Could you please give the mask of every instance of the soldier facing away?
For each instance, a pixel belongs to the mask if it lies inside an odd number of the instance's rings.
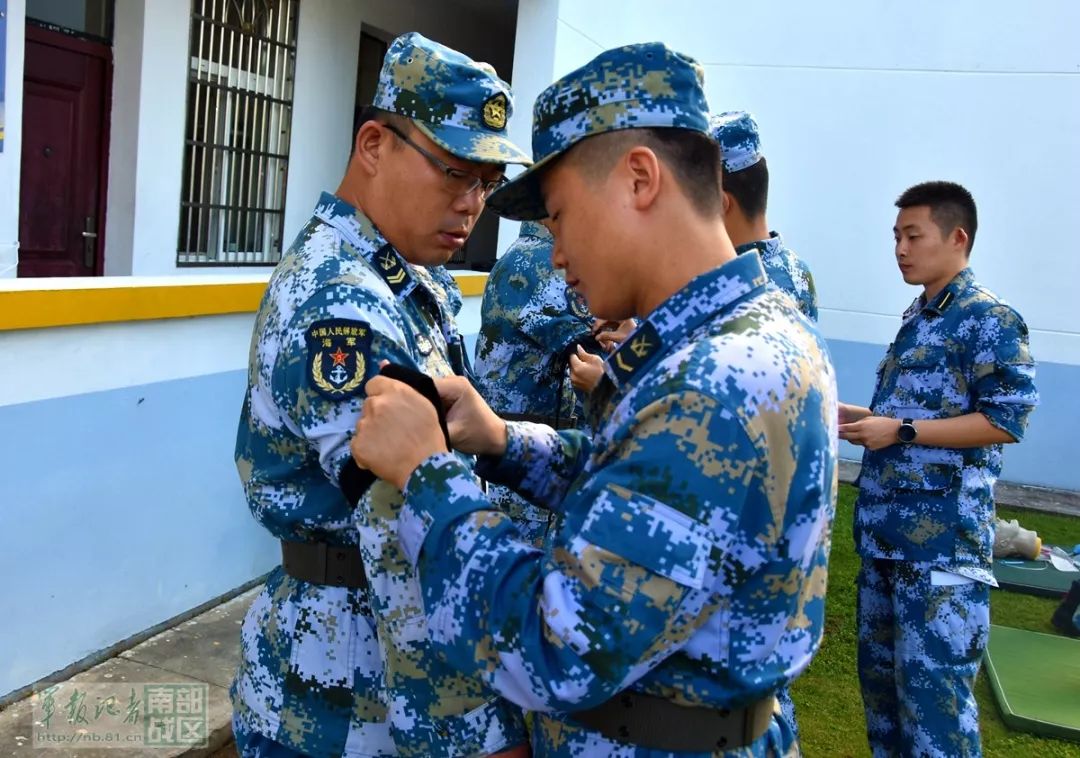
[[[709,136],[702,68],[694,61],[656,42],[609,50],[544,90],[533,109],[534,166],[492,196],[490,206],[512,219],[547,218],[555,237],[554,261],[600,319],[643,318],[638,328],[611,356],[597,392],[606,406],[597,435],[499,419],[466,380],[437,378],[455,448],[481,455],[477,472],[561,513],[560,527],[542,551],[523,541],[510,519],[493,507],[458,456],[448,451],[433,408],[409,387],[382,377],[372,379],[352,449],[357,461],[406,493],[399,521],[402,545],[419,571],[433,641],[450,662],[536,714],[532,748],[537,756],[795,756],[798,743],[776,710],[774,693],[806,667],[821,642],[830,532],[836,485],[836,404],[834,375],[823,340],[787,296],[771,288],[757,255],[737,256],[722,221],[718,146]]]
[[[785,245],[779,233],[770,230],[766,215],[768,202],[769,172],[767,159],[762,152],[757,121],[747,112],[733,111],[714,116],[710,122],[711,134],[721,147],[725,225],[738,254],[757,251],[771,282],[794,298],[801,312],[816,323],[818,316],[816,288],[808,265]]]
[[[566,378],[569,357],[582,343],[596,343],[592,338],[593,319],[583,298],[570,287],[550,263],[553,241],[550,232],[539,222],[523,222],[520,235],[492,269],[486,285],[481,308],[481,327],[477,342],[474,369],[475,385],[488,404],[503,418],[543,423],[560,429],[580,426],[584,417],[583,403]],[[543,540],[551,513],[530,503],[505,488],[494,484],[489,491],[492,502],[507,511],[517,524],[523,538],[539,547]]]
[[[802,313],[816,323],[818,314],[816,288],[808,265],[785,246],[778,232],[770,231],[766,215],[768,199],[769,171],[766,158],[762,152],[757,121],[748,112],[730,111],[713,117],[710,121],[710,132],[721,148],[722,181],[725,225],[738,254],[757,252],[771,282],[794,299]],[[781,687],[776,694],[782,711],[797,736],[798,730],[795,706],[788,687]]]
[[[248,385],[238,432],[236,460],[252,514],[281,542],[283,565],[273,571],[242,625],[242,660],[232,689],[235,733],[241,755],[380,756],[384,755],[453,756],[492,753],[525,742],[521,711],[486,688],[478,677],[458,673],[433,654],[415,573],[398,544],[394,519],[402,496],[393,486],[377,481],[353,511],[341,490],[341,476],[349,457],[349,439],[365,399],[365,384],[385,358],[440,377],[465,374],[465,355],[453,316],[461,295],[442,266],[465,242],[490,193],[503,181],[504,164],[529,162],[505,135],[512,108],[510,88],[487,66],[414,33],[397,38],[388,49],[374,101],[357,133],[347,172],[336,194],[323,193],[311,218],[274,271],[259,310],[252,342]]]

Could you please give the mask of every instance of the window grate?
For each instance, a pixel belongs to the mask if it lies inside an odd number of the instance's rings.
[[[291,125],[299,0],[192,0],[184,166],[178,237],[178,266],[272,265],[280,259]]]

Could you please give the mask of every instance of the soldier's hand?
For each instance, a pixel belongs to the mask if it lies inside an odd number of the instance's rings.
[[[434,378],[435,384],[446,410],[447,427],[454,448],[468,454],[501,456],[505,452],[507,441],[506,424],[486,403],[469,381],[462,376]]]
[[[867,408],[841,402],[838,405],[838,410],[839,424],[844,425],[858,421],[871,415],[871,411]]]
[[[569,362],[571,383],[578,390],[589,393],[596,387],[603,375],[603,359],[596,355],[587,352],[579,344],[576,351],[578,355],[570,355]]]
[[[382,376],[375,376],[367,382],[365,399],[351,444],[351,452],[358,465],[372,471],[377,476],[403,490],[409,477],[418,466],[433,455],[448,451],[435,409],[424,397],[404,383]]]
[[[638,325],[634,319],[627,319],[620,322],[601,322],[597,320],[598,325],[594,326],[594,333],[598,342],[604,350],[610,353],[626,340]]]
[[[839,438],[874,451],[898,443],[897,433],[901,422],[897,419],[879,416],[868,416],[860,420],[839,426]]]

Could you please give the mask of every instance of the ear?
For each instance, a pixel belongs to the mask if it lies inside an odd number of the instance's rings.
[[[393,137],[388,131],[383,129],[374,121],[367,121],[361,127],[355,136],[353,158],[365,173],[372,177],[378,172],[380,157],[390,149],[387,140]]]
[[[652,206],[660,192],[661,182],[661,164],[655,153],[648,147],[638,145],[627,151],[623,158],[622,163],[626,176],[630,183],[632,207],[636,210],[646,210]]]
[[[730,214],[734,201],[731,193],[722,190],[722,213],[725,218]]]
[[[952,244],[967,253],[969,242],[969,236],[965,229],[958,226],[952,231],[951,240]]]

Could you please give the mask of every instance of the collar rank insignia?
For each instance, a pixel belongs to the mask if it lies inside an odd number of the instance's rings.
[[[323,396],[333,400],[343,400],[358,395],[363,391],[368,367],[371,363],[372,330],[366,322],[341,319],[329,319],[313,323],[307,330],[305,336],[308,350],[307,377],[310,387]]]
[[[609,360],[609,364],[613,370],[620,384],[624,383],[640,368],[650,362],[651,358],[657,353],[662,344],[660,337],[654,326],[646,320],[614,353]]]
[[[408,293],[412,288],[413,280],[407,269],[403,266],[401,257],[388,243],[378,250],[374,257],[375,266],[389,286],[394,294],[400,297]]]
[[[953,301],[953,293],[946,289],[943,294],[937,300],[933,307],[939,312],[944,311],[947,306]]]
[[[493,130],[501,131],[506,128],[507,116],[507,108],[508,102],[506,96],[501,92],[494,95],[484,102],[482,109],[482,118],[484,125]]]
[[[591,326],[592,317],[584,297],[567,285],[565,292],[566,301],[570,312],[577,318],[590,321]]]

